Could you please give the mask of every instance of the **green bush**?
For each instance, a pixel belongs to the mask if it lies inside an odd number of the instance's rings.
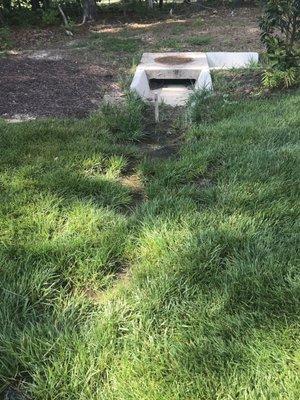
[[[263,84],[268,87],[283,86],[290,86],[294,84],[298,81],[297,76],[300,63],[300,51],[299,47],[300,31],[300,0],[267,0],[265,7],[265,11],[260,23],[261,31],[261,41],[265,44],[267,51],[267,59],[269,66],[265,72],[263,80]]]
[[[41,6],[36,9],[32,9],[31,3],[27,0],[18,3],[14,0],[12,0],[9,7],[7,6],[3,8],[2,12],[5,23],[10,26],[48,26],[60,24],[62,21],[60,14],[57,7],[58,2],[54,0],[48,3],[45,1],[40,0],[39,5]],[[62,7],[68,19],[77,20],[82,17],[82,4],[77,0],[59,0],[59,3]]]

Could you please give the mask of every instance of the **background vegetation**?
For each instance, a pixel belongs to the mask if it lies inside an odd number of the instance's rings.
[[[86,0],[26,0],[21,1],[17,0],[2,0],[2,7],[0,4],[0,17],[3,24],[18,25],[55,25],[62,21],[58,6],[59,4],[68,18],[74,21],[78,21],[82,16]],[[167,12],[172,8],[177,7],[181,4],[192,7],[193,4],[200,10],[207,7],[212,7],[222,5],[228,5],[234,7],[245,5],[257,5],[257,0],[226,0],[221,2],[218,0],[202,0],[197,3],[184,0],[177,1],[167,0],[154,1],[150,0],[102,0],[95,3],[98,10],[98,17],[107,12],[118,14],[129,13],[133,13],[152,16],[154,12],[158,16]],[[97,14],[95,11],[93,18],[97,19]]]

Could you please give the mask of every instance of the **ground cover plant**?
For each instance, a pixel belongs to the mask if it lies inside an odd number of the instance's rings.
[[[126,130],[113,122],[106,109],[84,120],[43,120],[17,124],[1,123],[1,248],[1,357],[0,370],[2,395],[7,398],[58,399],[281,399],[297,399],[299,394],[299,271],[297,265],[297,173],[299,129],[299,91],[279,97],[228,102],[227,111],[222,117],[197,120],[197,113],[189,114],[189,122],[174,123],[166,139],[181,142],[174,152],[162,152],[156,158],[147,150],[158,133],[145,119],[149,113],[136,98],[130,98],[118,111]],[[193,107],[201,109],[201,103],[196,100]]]

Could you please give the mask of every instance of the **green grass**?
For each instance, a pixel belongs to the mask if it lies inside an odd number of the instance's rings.
[[[184,23],[180,23],[180,24],[173,25],[171,30],[171,34],[174,35],[182,34],[186,32],[187,31],[187,27]]]
[[[170,37],[164,38],[157,42],[155,46],[155,49],[160,51],[165,50],[179,51],[186,47],[187,45],[190,46],[190,45],[195,46],[202,46],[211,43],[211,38],[206,36],[191,36],[193,37],[189,37],[186,39],[182,38]],[[173,28],[175,32],[178,28],[181,28],[181,26],[177,26]]]
[[[181,40],[176,38],[164,38],[166,39],[162,39],[156,43],[155,48],[157,51],[160,50],[170,50],[179,51],[182,49],[183,45]]]
[[[149,400],[299,399],[299,344],[299,270],[297,266],[298,194],[299,92],[276,98],[243,102],[217,118],[211,112],[209,119],[197,119],[198,112],[188,114],[192,122],[178,156],[167,160],[143,160],[137,143],[129,138],[140,140],[143,108],[134,98],[117,110],[127,129],[112,122],[105,110],[83,121],[51,120],[12,124],[1,122],[0,196],[1,322],[0,341],[2,390],[11,385],[35,400],[59,399],[94,400],[136,399]],[[119,179],[133,161],[145,187],[145,201],[133,209],[133,193]],[[124,269],[130,271],[125,280],[118,275]],[[201,109],[201,102],[196,99],[193,107]],[[132,115],[126,120],[129,106]]]
[[[92,50],[96,50],[100,49],[108,53],[112,52],[116,52],[135,53],[140,50],[142,44],[142,40],[138,38],[134,37],[129,37],[123,36],[125,37],[114,36],[108,35],[104,33],[94,33],[86,39],[81,41],[79,47],[86,47]],[[76,43],[77,48],[79,43]]]
[[[205,36],[201,35],[203,36],[193,36],[188,38],[188,43],[192,45],[198,46],[202,46],[208,44],[210,44],[212,41],[211,37]]]

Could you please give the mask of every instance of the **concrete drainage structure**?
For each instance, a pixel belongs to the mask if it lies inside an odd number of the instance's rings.
[[[146,100],[153,101],[156,99],[160,102],[173,106],[180,106],[185,104],[189,96],[193,90],[212,90],[212,83],[210,70],[217,69],[243,68],[247,67],[253,62],[258,62],[258,53],[250,52],[210,52],[206,53],[196,52],[182,52],[180,53],[144,53],[141,62],[136,70],[130,89]]]

